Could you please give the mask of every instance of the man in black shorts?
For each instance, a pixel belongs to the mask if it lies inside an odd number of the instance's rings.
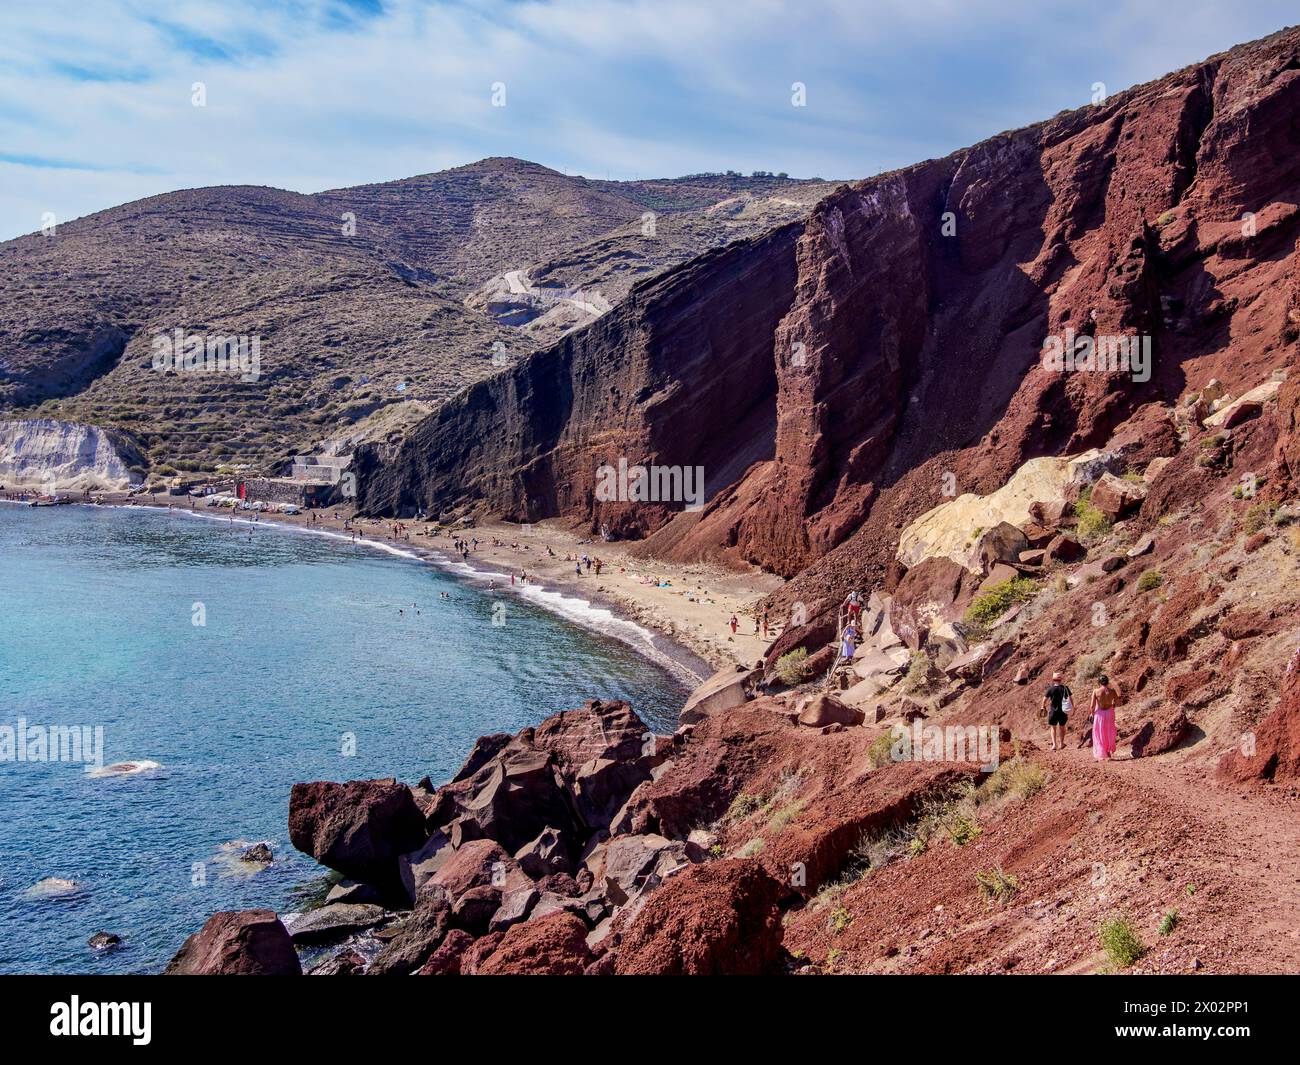
[[[1050,750],[1065,749],[1065,732],[1069,709],[1072,705],[1072,696],[1069,688],[1064,685],[1061,673],[1055,671],[1052,675],[1052,685],[1044,692],[1043,709],[1048,713],[1047,722],[1051,730]]]

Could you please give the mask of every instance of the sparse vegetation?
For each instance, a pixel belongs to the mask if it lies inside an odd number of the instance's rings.
[[[1248,508],[1243,519],[1243,525],[1245,532],[1252,535],[1260,531],[1269,521],[1268,509],[1263,504],[1255,504]]]
[[[1111,532],[1111,523],[1100,509],[1091,503],[1089,499],[1081,498],[1075,505],[1075,513],[1077,521],[1077,532],[1084,541],[1094,541],[1102,539]]]
[[[1158,926],[1158,934],[1162,936],[1166,936],[1172,933],[1179,923],[1179,912],[1175,909],[1171,909],[1163,915]]]
[[[1085,655],[1080,658],[1076,664],[1075,677],[1075,684],[1082,689],[1087,687],[1102,674],[1103,666],[1102,659],[1096,655]]]
[[[991,586],[988,591],[976,596],[965,612],[964,620],[971,629],[979,633],[985,632],[990,625],[1015,605],[1032,599],[1039,589],[1038,581],[1018,576]]]
[[[755,857],[763,851],[766,842],[761,838],[755,838],[745,845],[738,853],[738,857],[745,858],[750,858]]]
[[[903,683],[904,690],[914,694],[928,692],[934,685],[937,677],[937,673],[930,658],[924,651],[918,650],[911,655]]]
[[[976,870],[975,878],[981,892],[990,903],[997,903],[1004,906],[1008,905],[1017,892],[1019,887],[1017,878],[1004,872],[1000,867],[987,872]]]
[[[892,752],[895,740],[892,729],[881,734],[871,745],[868,751],[868,758],[873,768],[878,768],[892,761]]]
[[[806,803],[802,800],[798,800],[785,806],[776,813],[771,819],[768,826],[769,831],[774,835],[780,833],[803,809]]]
[[[1146,949],[1134,927],[1127,917],[1120,915],[1106,921],[1099,930],[1100,940],[1111,966],[1115,969],[1121,969],[1129,967],[1146,953]]]
[[[959,847],[964,846],[977,838],[981,833],[981,829],[974,818],[958,811],[942,823],[942,827],[947,831],[954,844]]]
[[[977,804],[1010,794],[1022,800],[1027,799],[1041,791],[1046,782],[1046,774],[1041,765],[1025,760],[1017,753],[1013,758],[1001,764],[981,785],[975,792]]]
[[[852,918],[848,910],[841,905],[831,912],[828,922],[828,928],[833,934],[837,934],[843,931],[851,923]]]
[[[725,819],[734,822],[744,820],[764,805],[764,798],[760,795],[748,793],[742,793],[733,800],[728,809]]]
[[[807,664],[808,654],[807,649],[801,647],[791,651],[779,658],[777,662],[777,673],[782,682],[789,686],[794,686],[803,682],[808,677],[808,668]]]
[[[1163,582],[1163,576],[1158,570],[1146,570],[1141,574],[1137,583],[1137,587],[1139,591],[1144,592],[1160,587]]]

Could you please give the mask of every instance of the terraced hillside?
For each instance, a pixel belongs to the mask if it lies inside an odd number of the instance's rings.
[[[125,429],[136,438],[153,471],[214,469],[239,462],[270,470],[296,451],[393,436],[468,384],[511,364],[541,343],[592,320],[594,313],[574,311],[526,332],[494,312],[479,289],[511,271],[524,271],[543,284],[599,285],[606,303],[618,302],[633,282],[717,245],[800,215],[832,187],[828,183],[721,174],[623,184],[568,176],[518,159],[489,159],[466,167],[400,181],[307,195],[254,186],[186,190],[145,199],[0,245],[0,417],[47,417]],[[258,338],[257,374],[155,370],[155,338],[179,331],[188,336]]]

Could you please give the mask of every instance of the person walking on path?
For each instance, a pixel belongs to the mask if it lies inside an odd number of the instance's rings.
[[[738,618],[733,614],[730,619],[729,624],[732,634],[736,634],[738,626]]]
[[[1063,678],[1061,672],[1053,672],[1052,677],[1052,685],[1044,692],[1043,709],[1047,714],[1047,722],[1051,731],[1050,750],[1065,749],[1065,732],[1069,713],[1072,709],[1072,694],[1069,688],[1063,684]]]
[[[845,628],[842,634],[842,639],[840,651],[840,657],[846,660],[851,660],[854,656],[856,650],[857,630],[854,623],[850,622]]]
[[[1098,687],[1092,691],[1092,742],[1094,759],[1103,761],[1110,760],[1117,746],[1117,731],[1115,714],[1120,698],[1118,690],[1110,685],[1108,676],[1103,674],[1099,679]]]

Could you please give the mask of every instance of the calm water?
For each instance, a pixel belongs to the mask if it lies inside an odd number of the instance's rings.
[[[213,911],[266,905],[283,913],[295,909],[295,892],[323,871],[287,843],[287,799],[293,781],[319,779],[450,777],[480,733],[516,730],[593,696],[626,698],[657,731],[672,730],[684,690],[671,676],[618,640],[584,629],[511,595],[496,595],[423,564],[319,536],[261,527],[235,526],[184,515],[85,507],[28,508],[0,504],[0,724],[103,726],[104,764],[148,760],[161,766],[133,776],[97,777],[68,762],[0,761],[0,972],[151,972],[159,969]],[[276,862],[253,876],[232,859],[232,844],[269,841]],[[123,936],[125,948],[97,956],[85,941],[101,928]],[[77,882],[71,895],[31,897],[31,886],[51,876]],[[342,753],[348,734],[355,736],[355,755]]]

